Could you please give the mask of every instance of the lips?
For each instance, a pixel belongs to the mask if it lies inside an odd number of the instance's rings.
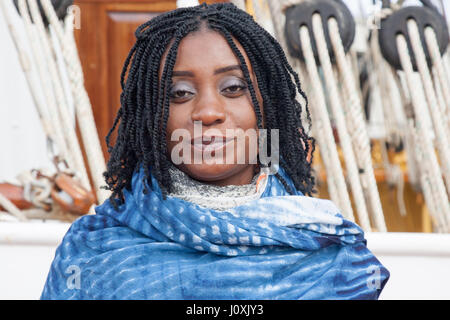
[[[194,148],[203,152],[207,151],[218,150],[222,148],[235,139],[233,138],[228,138],[221,136],[203,136],[201,137],[193,138],[191,142]]]

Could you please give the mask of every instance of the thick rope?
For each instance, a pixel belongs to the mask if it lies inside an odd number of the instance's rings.
[[[436,198],[432,191],[432,187],[431,186],[432,180],[429,175],[428,171],[425,166],[421,166],[420,179],[421,186],[425,201],[427,207],[435,227],[435,231],[439,233],[444,232],[444,229],[441,224],[437,223],[439,220],[439,210],[436,204]],[[421,138],[418,130],[414,127],[414,123],[413,119],[410,119],[408,127],[412,133],[412,137],[415,154],[418,162],[422,163],[426,161],[422,150],[420,146],[421,144],[420,142]]]
[[[377,30],[373,30],[372,37],[370,41],[370,46],[369,46],[372,59],[372,64],[373,68],[371,76],[375,77],[378,85],[379,93],[383,115],[383,121],[386,131],[387,140],[397,145],[402,134],[402,130],[399,127],[398,119],[406,118],[404,114],[399,114],[402,109],[395,106],[399,103],[395,100],[394,93],[395,83],[393,71],[389,64],[383,58],[379,47]]]
[[[405,108],[404,115],[406,119],[404,128],[405,128],[404,140],[403,140],[406,152],[408,168],[408,176],[409,182],[416,190],[420,190],[420,163],[417,159],[415,148],[415,142],[414,134],[415,136],[414,121],[414,112],[410,98],[410,96],[407,97],[405,93],[408,89],[401,80],[398,73],[389,65],[389,73],[392,75],[400,96],[401,104]]]
[[[426,204],[432,218],[432,222],[435,227],[435,230],[437,233],[448,232],[448,228],[447,228],[441,223],[442,217],[440,202],[439,197],[433,190],[432,184],[435,182],[432,176],[430,176],[431,172],[426,166],[420,166],[421,172],[421,184]],[[426,157],[421,147],[421,142],[422,138],[420,135],[420,131],[414,128],[414,123],[412,120],[411,125],[412,129],[415,143],[414,144],[417,157],[419,163],[426,162]]]
[[[0,7],[2,10],[4,18],[8,26],[10,34],[17,51],[19,57],[19,61],[25,76],[26,81],[28,86],[30,90],[31,96],[42,124],[42,127],[46,136],[53,140],[54,138],[54,133],[53,128],[48,120],[48,118],[45,106],[42,102],[38,97],[38,87],[36,83],[33,78],[32,71],[32,64],[29,55],[28,55],[12,22],[9,13],[13,8],[8,8],[8,5],[12,5],[12,3],[5,1],[0,1]]]
[[[366,127],[362,104],[359,96],[356,90],[354,75],[351,71],[351,67],[346,57],[341,39],[337,22],[333,17],[328,22],[330,37],[336,58],[337,65],[343,78],[343,86],[346,91],[348,99],[348,103],[344,103],[346,113],[351,120],[348,124],[352,124],[352,129],[350,133],[353,143],[357,159],[360,166],[364,171],[362,174],[367,182],[367,190],[376,228],[381,232],[386,232],[387,230],[383,214],[383,211],[379,194],[373,169],[369,136]]]
[[[341,206],[341,201],[339,189],[337,185],[336,178],[333,173],[333,164],[331,159],[332,155],[330,153],[329,147],[327,144],[327,140],[324,134],[325,131],[323,123],[323,119],[318,115],[317,116],[315,112],[312,116],[312,121],[314,122],[314,126],[312,128],[314,137],[315,137],[320,147],[315,150],[319,151],[324,165],[327,176],[326,180],[329,194],[332,201],[339,207]],[[317,104],[316,102],[315,95],[313,95],[310,100],[311,102],[311,114],[313,114],[312,109],[316,109]],[[327,123],[331,131],[331,125],[328,119],[324,117],[325,123]],[[345,187],[345,180],[341,169],[341,177]]]
[[[427,129],[423,120],[423,115],[427,113],[426,103],[423,98],[423,92],[419,82],[415,81],[411,60],[409,54],[406,40],[404,36],[399,34],[396,39],[401,64],[403,69],[410,94],[415,116],[416,126],[419,138],[416,144],[419,145],[424,154],[424,158],[421,164],[421,170],[430,170],[429,178],[432,179],[431,185],[432,193],[436,196],[437,200],[431,206],[436,206],[438,216],[436,221],[438,229],[447,229],[447,218],[450,212],[449,202],[438,161],[433,146],[431,134]]]
[[[422,45],[417,24],[414,19],[409,19],[407,25],[412,47],[417,63],[419,71],[425,91],[427,102],[428,100],[428,105],[435,132],[436,145],[437,145],[442,166],[442,170],[448,189],[448,194],[450,194],[450,142],[447,129],[443,120],[445,119],[442,113],[437,100],[425,55]]]
[[[416,161],[415,153],[411,149],[412,145],[405,142],[411,134],[407,127],[407,119],[402,107],[405,103],[401,92],[395,79],[396,75],[391,67],[384,59],[381,54],[378,42],[378,34],[377,30],[372,30],[372,36],[370,40],[370,51],[372,58],[372,70],[371,75],[375,77],[377,81],[383,114],[383,121],[386,131],[386,141],[398,146],[401,140],[405,143],[409,167],[409,177],[412,182],[417,184],[418,175],[417,170],[415,165]],[[404,198],[404,187],[405,183],[403,173],[399,165],[395,165],[391,164],[388,158],[385,143],[382,139],[381,143],[384,169],[386,173],[386,179],[389,185],[396,185],[397,189],[397,201],[399,208],[400,216],[406,216],[407,214]]]
[[[447,125],[448,121],[446,114],[446,104],[444,96],[444,93],[442,92],[442,88],[435,68],[433,67],[434,68],[430,69],[435,92],[438,103],[438,107],[440,108],[440,111],[444,118],[443,119],[444,126],[447,131],[450,127]]]
[[[430,52],[433,64],[433,68],[436,73],[437,78],[439,82],[440,90],[443,96],[442,102],[444,102],[442,105],[443,109],[442,112],[446,119],[447,129],[447,134],[450,135],[450,86],[448,80],[448,78],[445,74],[445,69],[444,65],[443,60],[440,54],[439,48],[434,30],[430,26],[425,29],[425,38],[427,45],[428,51]]]
[[[21,65],[25,75],[29,89],[40,118],[44,132],[51,142],[54,135],[53,128],[49,121],[47,111],[41,100],[37,97],[38,86],[34,81],[31,73],[33,70],[31,69],[32,65],[28,55],[23,46],[9,15],[10,10],[16,10],[12,7],[8,8],[8,4],[12,6],[12,2],[0,1],[0,9],[2,9],[4,17],[9,28],[13,41],[18,53]],[[46,187],[38,189],[36,193],[29,188],[31,198],[27,200],[39,206],[41,202],[47,202],[50,194],[50,189]],[[2,201],[2,206],[21,221],[26,221],[26,214],[22,212],[3,196]],[[24,196],[26,197],[27,192],[24,192]],[[25,190],[28,188],[25,184]]]
[[[282,7],[283,3],[288,0],[283,0],[277,1],[267,0],[268,7],[269,7],[272,18],[273,26],[275,34],[284,52],[288,53],[287,45],[287,41],[285,37],[284,28],[286,18],[284,12],[282,11]],[[287,54],[286,55],[287,60],[294,70],[299,70],[299,60],[294,58],[291,55]]]
[[[300,28],[300,38],[303,44],[303,52],[309,77],[313,91],[315,104],[310,108],[312,120],[318,129],[314,129],[317,134],[319,145],[319,149],[321,153],[327,173],[327,177],[331,179],[329,186],[331,187],[330,192],[332,199],[342,211],[344,217],[354,221],[353,212],[343,172],[340,163],[329,117],[324,93],[316,63],[311,45],[308,28],[304,26]],[[366,230],[370,230],[370,224],[366,224],[362,227]]]
[[[271,18],[270,10],[266,1],[264,0],[249,0],[253,5],[254,13],[254,17],[257,22],[267,31],[272,35],[275,35],[275,32],[273,22]]]
[[[432,222],[436,227],[435,232],[437,233],[441,233],[445,232],[443,228],[436,223],[437,210],[434,202],[435,200],[433,196],[430,179],[428,175],[425,173],[421,175],[421,183],[425,200],[428,209],[432,218]]]
[[[20,222],[20,220],[14,216],[12,216],[9,212],[3,211],[0,210],[0,222]]]
[[[324,75],[325,83],[328,91],[330,104],[339,134],[340,144],[343,151],[346,168],[347,173],[350,181],[350,185],[355,203],[360,224],[366,230],[370,230],[370,222],[363,192],[359,177],[359,172],[350,136],[348,132],[338,87],[333,71],[325,37],[321,16],[318,14],[313,14],[312,21],[314,34],[320,61]]]
[[[104,202],[110,195],[110,192],[101,188],[104,184],[103,174],[106,170],[105,160],[103,154],[94,118],[90,101],[84,85],[83,73],[76,45],[73,37],[69,38],[65,36],[64,31],[57,17],[50,0],[41,0],[41,4],[51,25],[59,40],[63,51],[63,55],[67,66],[75,101],[77,118],[85,148],[97,198],[100,203]]]
[[[353,212],[342,168],[340,162],[328,113],[326,106],[326,100],[319,74],[312,51],[312,47],[309,45],[304,49],[304,53],[306,61],[306,67],[303,63],[299,64],[304,68],[308,68],[308,72],[303,72],[309,76],[309,86],[313,91],[312,102],[310,110],[312,119],[314,135],[320,145],[318,149],[321,154],[324,166],[327,173],[327,178],[328,190],[331,198],[343,212],[344,216],[349,217],[349,219],[354,220]],[[306,43],[310,43],[309,33],[303,34],[300,31],[300,39]]]
[[[59,152],[62,156],[70,165],[74,165],[68,150],[64,137],[64,133],[58,114],[59,114],[52,88],[49,79],[46,60],[39,40],[36,34],[36,29],[31,20],[27,6],[26,0],[19,0],[18,3],[19,9],[26,32],[27,39],[31,45],[33,56],[35,60],[34,66],[35,66],[40,80],[40,84],[44,95],[46,108],[45,106],[43,113],[49,123],[49,125],[53,127],[54,136],[51,138],[54,138]]]
[[[349,54],[347,54],[347,57],[348,63],[351,67],[351,70],[354,78],[355,90],[359,96],[359,100],[363,102],[363,97],[361,88],[360,87],[360,72],[358,63],[358,59],[356,50],[350,48]]]
[[[399,74],[395,72],[394,77],[398,87],[403,89],[399,91],[402,100],[402,104],[405,108],[405,113],[407,118],[405,139],[404,142],[407,153],[408,169],[408,174],[410,183],[423,193],[426,205],[431,216],[435,227],[435,232],[443,232],[443,227],[436,221],[439,221],[439,199],[436,198],[436,193],[432,193],[430,182],[429,169],[427,161],[424,156],[422,148],[423,140],[417,127],[414,126],[415,120],[414,112],[412,102],[412,97],[409,92],[408,85],[404,85],[405,81],[401,81]],[[413,79],[414,80],[420,81],[420,79]]]
[[[326,180],[329,194],[331,199],[340,207],[343,200],[340,195],[338,179],[341,179],[341,183],[346,187],[345,179],[340,164],[330,121],[325,107],[322,111],[312,118],[313,125],[312,126],[312,133],[318,143],[318,152],[320,153],[326,175]],[[317,103],[315,95],[320,94],[320,101],[325,102],[322,85],[318,76],[317,66],[312,65],[310,67],[315,69],[314,83],[319,80],[320,87],[314,86],[311,80],[305,77],[301,79],[310,91],[320,89],[317,94],[315,92],[310,98],[310,109],[312,114],[316,108],[320,108]],[[308,75],[305,63],[301,61],[300,66],[303,75]],[[323,123],[327,123],[328,129],[331,134],[327,139],[323,126]],[[334,169],[332,159],[333,157],[337,157],[338,170]],[[347,189],[341,191],[346,193],[347,196],[350,200]],[[330,152],[330,148],[334,148],[335,153]],[[317,178],[319,179],[321,175],[317,174]],[[320,173],[320,167],[316,173]],[[310,62],[313,61],[309,55]],[[351,218],[354,219],[352,212]],[[351,209],[351,206],[347,206]]]
[[[25,221],[36,220],[43,220],[41,221],[50,220],[57,220],[60,222],[67,222],[71,223],[81,216],[65,212],[60,207],[56,207],[50,211],[46,211],[42,209],[36,208],[26,209],[21,211],[21,212],[27,220]],[[20,220],[13,216],[8,212],[0,211],[0,221],[11,222],[19,222]]]
[[[399,211],[401,216],[405,216],[407,214],[403,196],[404,192],[404,181],[403,174],[399,165],[390,163],[389,158],[388,152],[385,140],[381,140],[380,146],[382,158],[386,174],[386,180],[389,186],[397,185],[397,202],[399,207]]]
[[[63,133],[65,137],[73,163],[73,168],[78,174],[81,180],[83,187],[87,190],[92,190],[89,181],[81,149],[71,117],[64,95],[64,91],[61,84],[61,81],[56,63],[53,57],[57,55],[52,53],[52,46],[50,42],[42,20],[42,17],[36,1],[32,0],[28,0],[28,4],[34,23],[37,27],[38,35],[44,51],[52,83],[56,98],[59,113],[62,124],[65,129]]]
[[[27,220],[25,216],[21,211],[21,210],[16,207],[12,202],[0,193],[0,206],[2,207],[8,212],[21,221],[25,221]]]
[[[35,208],[47,209],[52,206],[52,202],[51,193],[53,186],[50,180],[45,178],[39,178],[36,173],[39,172],[47,176],[51,176],[52,174],[48,169],[43,169],[36,171],[33,170],[22,172],[15,177],[20,183],[23,188],[23,196],[25,200],[33,204]]]
[[[446,77],[448,82],[450,83],[450,50],[447,50],[442,57],[443,65],[445,72]]]

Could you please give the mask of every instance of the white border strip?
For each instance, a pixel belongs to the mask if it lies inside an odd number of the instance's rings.
[[[71,224],[67,223],[49,221],[45,222],[39,221],[33,222],[0,222],[0,245],[47,245],[54,246],[59,245]]]
[[[413,233],[399,232],[379,233],[372,232],[364,234],[367,240],[367,247],[376,255],[405,256],[421,256],[450,257],[450,234],[424,233]]]

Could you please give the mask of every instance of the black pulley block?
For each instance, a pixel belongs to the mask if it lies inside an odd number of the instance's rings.
[[[315,13],[319,13],[321,17],[328,49],[331,59],[334,63],[335,59],[329,34],[328,25],[328,19],[332,17],[336,19],[339,27],[339,31],[343,44],[345,52],[349,50],[354,39],[355,33],[355,24],[353,16],[345,4],[340,0],[307,0],[287,8],[285,12],[286,17],[285,32],[286,39],[289,52],[292,56],[299,58],[304,61],[299,33],[300,27],[304,25],[308,27],[312,47],[316,61],[319,64],[318,54],[313,32],[312,17]]]
[[[430,54],[427,48],[424,31],[427,26],[432,27],[435,31],[441,55],[445,52],[449,41],[449,34],[446,22],[444,18],[434,6],[429,6],[427,1],[423,1],[424,6],[412,6],[404,7],[393,13],[381,21],[379,33],[379,43],[382,54],[387,61],[396,69],[401,70],[401,65],[397,47],[396,38],[397,34],[402,34],[406,39],[411,60],[414,70],[417,71],[417,63],[411,45],[410,38],[408,34],[407,21],[413,18],[417,23],[422,44],[428,64],[431,68],[432,63]]]
[[[67,9],[73,4],[73,0],[51,0],[51,2],[55,10],[57,16],[60,20],[64,19],[67,14]],[[40,1],[38,0],[38,4],[45,26],[49,25],[48,24],[48,20],[47,20],[45,12],[41,5]],[[19,13],[18,0],[14,0],[14,5],[15,3],[16,8]]]

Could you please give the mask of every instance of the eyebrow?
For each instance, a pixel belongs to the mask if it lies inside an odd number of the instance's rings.
[[[224,67],[215,70],[214,73],[214,75],[216,75],[220,73],[222,73],[233,70],[241,70],[240,66],[238,65],[232,65]],[[189,71],[173,71],[172,77],[173,76],[183,76],[194,77],[194,76],[193,72]]]

